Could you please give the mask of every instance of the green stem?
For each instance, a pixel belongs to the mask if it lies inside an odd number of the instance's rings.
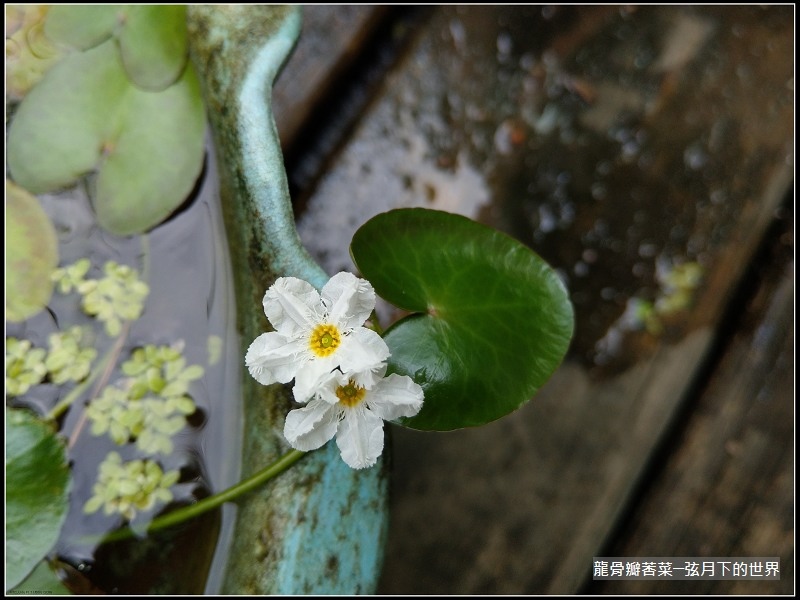
[[[191,505],[170,512],[151,521],[146,530],[148,534],[181,523],[218,507],[226,502],[234,500],[240,496],[255,489],[267,481],[280,474],[307,453],[296,450],[291,450],[274,462],[248,478],[223,491],[203,499]],[[137,534],[133,529],[125,528],[102,537],[102,542],[117,541],[133,537]]]
[[[92,394],[88,403],[95,399],[100,392],[107,384],[117,362],[126,340],[131,326],[131,322],[125,322],[119,335],[111,349],[104,358],[102,362],[98,367],[97,372],[102,372],[102,376],[96,386]],[[79,420],[70,436],[68,443],[69,448],[73,447],[79,436],[87,419],[87,413],[84,409]],[[97,374],[92,373],[92,380]],[[71,393],[65,401],[73,394]]]
[[[45,418],[49,420],[57,420],[86,390],[97,378],[103,372],[113,353],[108,353],[91,373],[88,378],[78,385],[63,399],[58,403],[47,413]]]
[[[373,310],[370,316],[369,324],[368,326],[378,333],[382,338],[385,331],[380,324],[377,314],[375,310]]]

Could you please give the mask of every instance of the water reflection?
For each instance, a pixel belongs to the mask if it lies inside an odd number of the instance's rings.
[[[48,309],[21,324],[7,324],[7,336],[30,339],[37,347],[47,347],[48,334],[76,324],[92,329],[98,356],[118,351],[118,361],[106,380],[111,386],[125,375],[118,370],[133,349],[149,345],[178,345],[188,365],[203,366],[203,377],[191,383],[188,393],[198,408],[172,440],[174,451],[154,456],[164,470],[180,470],[180,481],[172,487],[173,502],[136,516],[131,524],[142,529],[159,512],[195,501],[238,481],[239,397],[240,362],[230,269],[214,177],[208,176],[194,198],[180,212],[145,236],[120,238],[104,232],[95,224],[89,198],[83,185],[56,195],[44,195],[40,201],[55,225],[59,239],[60,265],[68,265],[85,256],[93,262],[87,277],[102,277],[102,267],[109,259],[134,268],[146,278],[150,289],[142,316],[131,324],[120,350],[113,348],[118,339],[107,336],[101,325],[82,311],[78,294],[54,294]],[[75,439],[69,450],[73,478],[69,512],[55,551],[75,591],[101,590],[107,593],[203,593],[220,526],[217,512],[147,540],[137,540],[101,545],[86,539],[121,526],[120,517],[99,511],[88,515],[82,510],[96,481],[99,463],[112,451],[120,452],[124,461],[146,457],[132,442],[119,447],[107,435],[93,435],[86,421],[84,403],[100,394],[96,386],[90,386],[63,418],[62,433]],[[44,414],[68,393],[71,387],[46,384],[35,387],[15,402]]]

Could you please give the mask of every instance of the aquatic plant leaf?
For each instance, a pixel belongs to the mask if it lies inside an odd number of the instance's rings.
[[[99,223],[106,229],[121,236],[144,232],[161,222],[181,204],[191,191],[202,169],[204,153],[205,117],[198,81],[193,67],[190,65],[176,84],[159,93],[145,92],[130,86],[125,105],[121,108],[120,133],[101,165],[97,181],[97,194],[95,206]]]
[[[19,595],[23,594],[40,595],[44,594],[71,595],[70,591],[61,581],[58,576],[46,561],[42,559],[24,580],[11,591],[11,595]]]
[[[54,42],[44,34],[43,23],[50,7],[46,5],[6,5],[6,93],[7,101],[19,101],[43,77],[44,73],[57,63],[69,51],[66,47]]]
[[[56,5],[51,8],[48,14],[44,29],[46,35],[53,40],[84,50],[92,48],[111,37],[116,27],[126,20],[129,7],[125,5]]]
[[[529,400],[562,362],[568,347],[574,327],[573,311],[566,289],[552,268],[528,247],[496,230],[457,215],[425,209],[399,209],[378,215],[358,229],[351,243],[351,253],[359,270],[372,284],[378,294],[398,307],[415,312],[389,327],[384,337],[392,353],[388,371],[408,375],[425,390],[424,406],[417,416],[399,420],[402,425],[421,430],[448,430],[487,423],[508,414]]]
[[[9,128],[8,141],[8,159],[10,172],[13,180],[35,194],[50,191],[68,185],[95,167],[106,141],[114,135],[115,111],[130,86],[121,67],[113,41],[109,41],[92,50],[68,56],[49,71],[38,85],[32,89],[21,103]]]
[[[141,5],[129,8],[128,18],[118,35],[119,46],[124,67],[131,80],[138,86],[146,90],[159,91],[171,86],[181,75],[187,63],[188,57],[188,47],[185,5]]]
[[[178,82],[162,92],[147,92],[136,87],[127,78],[112,39],[91,50],[70,56],[51,69],[40,83],[23,100],[10,127],[8,146],[9,167],[13,179],[31,191],[38,193],[63,187],[96,168],[98,172],[94,205],[101,226],[118,236],[142,233],[160,223],[181,204],[191,190],[202,168],[204,152],[205,121],[200,91],[194,71],[190,66]]]
[[[57,6],[52,9],[45,24],[45,33],[50,39],[84,50],[91,49],[115,35],[125,69],[129,77],[137,86],[150,91],[160,91],[174,83],[181,75],[187,63],[188,53],[185,5],[101,5],[97,6]]]
[[[58,243],[55,229],[36,198],[18,186],[6,180],[6,318],[13,322],[20,322],[36,314],[46,306],[52,295],[54,284],[50,277],[58,263]]]
[[[6,408],[6,590],[17,586],[45,556],[57,541],[61,527],[67,515],[70,478],[65,445],[51,426],[27,410]]]

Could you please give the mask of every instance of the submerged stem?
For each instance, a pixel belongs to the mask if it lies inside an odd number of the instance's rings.
[[[72,389],[68,395],[64,399],[59,402],[45,415],[45,419],[54,421],[58,419],[85,391],[104,370],[111,356],[111,352],[103,358],[101,362],[91,373],[88,378]]]
[[[86,380],[74,388],[62,401],[58,403],[47,413],[46,418],[50,420],[55,420],[74,403],[97,378],[102,373],[102,377],[91,395],[91,399],[95,398],[101,390],[108,382],[126,341],[132,323],[128,321],[123,326],[112,347]],[[150,259],[149,242],[149,237],[146,233],[141,238],[141,280],[147,283],[149,276]],[[69,440],[69,448],[74,445],[86,421],[86,414],[84,410]]]
[[[126,322],[123,326],[120,334],[108,354],[106,355],[96,371],[92,373],[91,381],[95,379],[98,373],[102,373],[102,376],[91,395],[89,402],[95,399],[102,389],[106,386],[115,367],[128,335],[131,326],[131,322]],[[68,447],[72,448],[77,440],[87,419],[87,414],[85,409],[81,414],[78,422],[69,438]],[[72,392],[64,401],[64,403],[74,394]],[[70,404],[76,399],[71,398]]]
[[[291,450],[269,465],[248,478],[223,491],[203,499],[191,505],[170,512],[151,521],[145,531],[151,533],[181,523],[198,516],[220,506],[226,502],[234,500],[242,495],[255,489],[264,483],[280,474],[307,453],[296,450]],[[133,537],[138,533],[130,528],[125,528],[109,534],[102,538],[103,542],[117,541]]]

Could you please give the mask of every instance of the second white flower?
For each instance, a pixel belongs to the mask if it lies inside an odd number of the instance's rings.
[[[377,372],[345,374],[335,371],[323,377],[313,399],[303,408],[292,410],[287,416],[284,429],[284,436],[294,448],[304,451],[317,449],[335,436],[342,458],[351,468],[358,469],[369,467],[375,464],[384,447],[383,421],[416,415],[423,406],[423,389],[408,377],[395,374],[383,377],[386,370],[385,364]]]

